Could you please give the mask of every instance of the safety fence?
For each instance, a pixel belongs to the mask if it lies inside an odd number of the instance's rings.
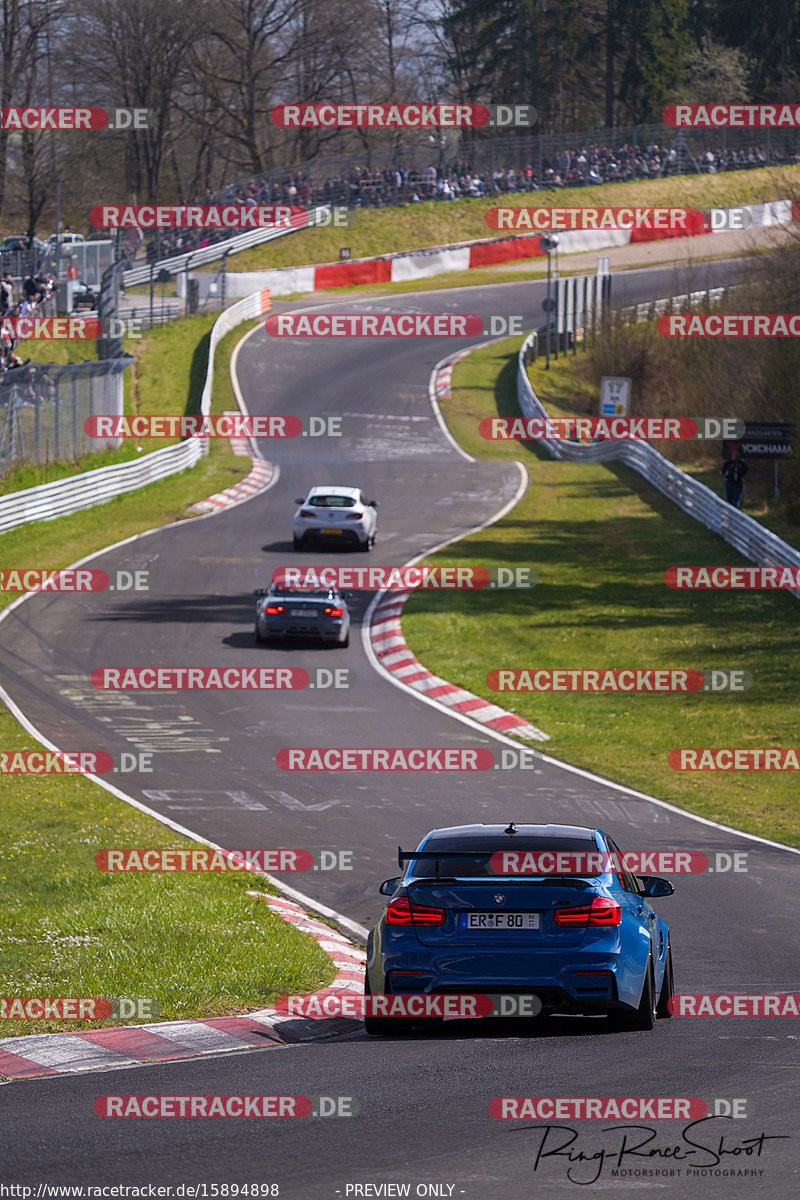
[[[8,273],[19,279],[39,271],[56,274],[59,278],[70,277],[94,286],[99,284],[103,273],[114,260],[114,242],[111,238],[61,245],[59,251],[52,242],[37,246],[32,249],[6,250],[0,253],[0,274]]]
[[[278,225],[250,230],[186,253],[135,266],[125,271],[122,278],[122,287],[128,288],[156,281],[159,271],[164,270],[175,276],[179,276],[197,268],[225,257],[229,254],[243,251],[316,224],[321,224],[330,219],[330,210],[322,205],[292,216],[286,225]]]
[[[219,190],[217,202],[234,203],[251,194],[261,203],[323,203],[357,208],[505,193],[549,187],[591,186],[678,174],[714,173],[794,163],[800,152],[798,129],[744,128],[677,128],[660,123],[642,125],[598,127],[560,133],[538,134],[535,129],[502,134],[483,128],[359,130],[359,142],[336,154],[318,155],[314,160],[291,162],[238,180]],[[455,192],[439,185],[444,177],[456,186]]]
[[[0,533],[29,522],[52,519],[88,508],[193,467],[209,450],[208,438],[193,437],[142,456],[138,459],[97,469],[0,497]],[[206,416],[210,411],[212,393],[215,349],[223,337],[240,323],[264,314],[271,306],[269,292],[265,289],[241,300],[222,313],[213,326],[210,337],[207,370],[199,411]],[[99,364],[86,364],[95,367],[107,367],[114,360],[105,360]]]
[[[0,475],[23,461],[38,464],[76,459],[98,448],[97,443],[84,432],[84,421],[90,417],[122,414],[123,408],[123,372],[132,360],[126,357],[67,365],[49,364],[23,367],[8,371],[0,377]]]

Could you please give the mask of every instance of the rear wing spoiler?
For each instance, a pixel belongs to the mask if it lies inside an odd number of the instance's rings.
[[[439,864],[442,859],[459,860],[484,857],[489,859],[496,854],[504,852],[500,849],[474,848],[446,851],[405,851],[398,846],[398,865],[402,868],[409,862],[415,860],[433,860],[435,864],[435,877],[439,877]],[[594,873],[548,873],[544,877],[550,880],[565,879],[585,879],[594,877]],[[520,874],[518,878],[530,881],[541,876]]]

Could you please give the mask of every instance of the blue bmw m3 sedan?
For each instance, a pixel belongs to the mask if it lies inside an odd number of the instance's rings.
[[[667,1017],[674,984],[669,928],[650,903],[675,891],[670,881],[654,876],[634,876],[625,867],[622,852],[603,830],[576,826],[478,824],[436,829],[427,834],[414,851],[398,851],[403,874],[381,883],[380,892],[391,899],[367,941],[366,996],[498,994],[535,996],[536,1012],[603,1015],[619,1030],[650,1030],[658,1017]],[[376,1015],[374,1001],[364,1021],[369,1034],[395,1034],[409,1031],[414,1018]],[[407,1006],[411,1012],[424,1011],[420,1004]]]

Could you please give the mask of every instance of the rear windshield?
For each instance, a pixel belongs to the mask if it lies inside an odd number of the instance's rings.
[[[561,852],[584,855],[599,853],[595,839],[579,837],[531,837],[490,834],[466,839],[446,838],[427,843],[424,848],[425,852],[435,852],[440,855],[439,859],[431,858],[416,859],[406,865],[409,871],[415,878],[458,877],[495,877],[499,874],[497,860],[492,862],[492,856],[501,852],[523,855],[529,852],[557,854]],[[517,874],[511,869],[508,874]],[[520,858],[516,863],[523,864]]]
[[[320,589],[287,589],[283,588],[281,589],[273,589],[270,593],[270,598],[287,599],[332,599],[334,595],[333,590],[324,588]]]
[[[319,494],[309,498],[308,505],[316,507],[347,508],[355,506],[355,499],[349,496],[339,495],[325,495]]]

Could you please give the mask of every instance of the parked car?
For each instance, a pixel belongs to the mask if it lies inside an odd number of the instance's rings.
[[[61,246],[70,246],[85,243],[86,240],[83,234],[71,232],[62,232],[59,240],[58,234],[52,234],[47,240],[49,245],[56,246],[60,240]]]
[[[99,292],[94,290],[91,286],[82,281],[76,281],[73,286],[72,297],[72,310],[76,312],[81,308],[87,308],[93,310],[97,309],[99,301]]]
[[[16,251],[26,251],[32,249],[40,252],[46,248],[46,244],[40,239],[34,236],[31,240],[25,235],[9,235],[0,240],[0,253]]]

